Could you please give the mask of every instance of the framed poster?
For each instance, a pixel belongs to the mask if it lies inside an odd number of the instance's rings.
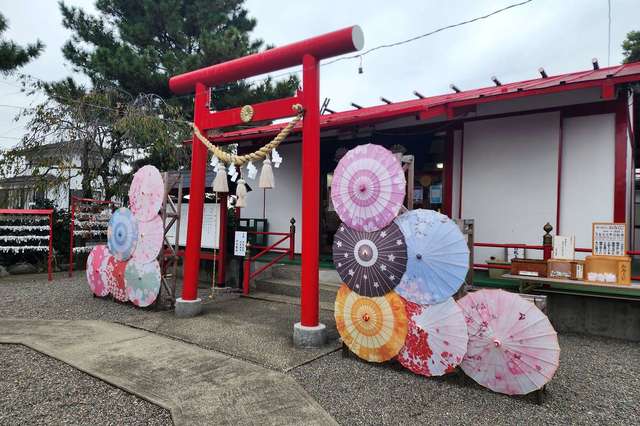
[[[219,212],[219,204],[205,203],[203,211],[203,219],[201,239],[201,248],[218,249],[219,224],[218,220]],[[180,234],[180,238],[179,245],[183,247],[186,246],[188,222],[188,217],[189,203],[183,203],[181,207]],[[167,233],[167,240],[173,243],[175,237],[176,225],[175,223]]]
[[[612,223],[594,222],[592,225],[592,254],[595,256],[626,256],[626,223]]]

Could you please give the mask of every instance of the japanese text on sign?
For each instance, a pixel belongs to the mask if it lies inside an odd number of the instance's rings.
[[[626,253],[625,241],[626,241],[626,223],[593,223],[593,234],[592,247],[593,255],[608,256],[624,256]]]

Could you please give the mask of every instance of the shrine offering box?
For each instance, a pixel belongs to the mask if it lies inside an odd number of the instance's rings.
[[[511,275],[517,275],[539,277],[547,277],[547,261],[543,260],[535,259],[522,259],[514,258],[511,262]]]
[[[584,277],[586,281],[609,284],[630,285],[631,279],[631,258],[628,256],[587,256],[585,263]]]
[[[584,278],[584,261],[578,260],[549,259],[547,262],[548,264],[547,270],[549,278],[581,280]]]

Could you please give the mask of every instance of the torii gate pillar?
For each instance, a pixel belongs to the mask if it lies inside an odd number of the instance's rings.
[[[252,105],[255,121],[272,120],[296,115],[292,105],[300,103],[304,108],[302,148],[302,253],[301,292],[301,322],[294,324],[294,344],[310,348],[324,343],[326,337],[325,326],[319,323],[319,288],[318,277],[319,265],[320,161],[319,94],[319,61],[328,58],[362,49],[364,42],[363,33],[357,25],[308,39],[172,77],[169,82],[170,89],[176,94],[195,93],[194,123],[204,135],[207,130],[245,124],[241,121],[240,108],[222,111],[210,111],[209,92],[210,87],[299,65],[303,65],[303,89],[296,96]],[[182,295],[176,302],[176,316],[195,316],[201,311],[201,301],[197,297],[197,284],[200,260],[200,249],[207,152],[202,143],[194,136],[192,144],[192,161],[190,197]]]

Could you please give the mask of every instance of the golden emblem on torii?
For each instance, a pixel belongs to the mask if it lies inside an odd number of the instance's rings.
[[[253,117],[254,113],[254,108],[250,105],[246,105],[241,108],[240,115],[241,120],[245,123],[247,123],[251,121]]]

